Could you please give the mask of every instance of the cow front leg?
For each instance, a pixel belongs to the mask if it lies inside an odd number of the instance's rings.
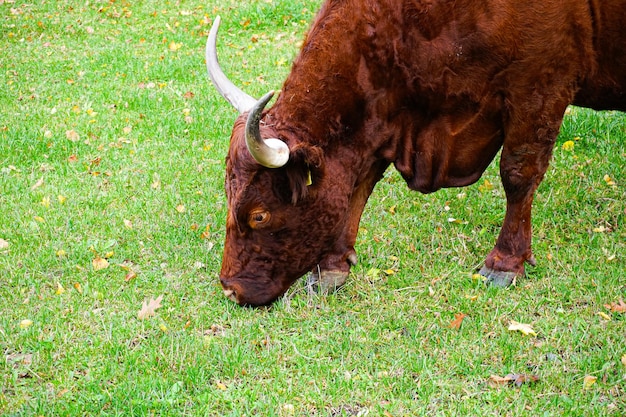
[[[501,287],[506,287],[514,283],[517,278],[525,275],[525,263],[536,265],[531,248],[531,212],[534,194],[546,172],[565,108],[559,106],[552,123],[540,127],[525,125],[525,129],[514,129],[514,134],[505,138],[500,164],[500,173],[507,200],[506,212],[502,227],[494,249],[489,254],[479,273],[486,278],[486,284]],[[524,137],[532,139],[516,143],[511,137]],[[544,115],[534,120],[547,120]],[[526,135],[519,134],[521,130]]]
[[[347,217],[339,237],[331,249],[307,277],[306,285],[308,292],[329,293],[344,285],[349,275],[351,267],[357,264],[357,255],[354,247],[362,214],[367,201],[372,192],[375,185],[382,177],[388,165],[386,162],[379,162],[373,166],[365,177],[358,182],[351,197]]]

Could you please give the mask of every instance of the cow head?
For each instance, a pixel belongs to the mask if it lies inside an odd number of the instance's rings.
[[[270,114],[263,109],[274,94],[268,93],[258,101],[244,93],[230,82],[219,67],[216,55],[216,36],[220,17],[215,20],[208,39],[206,59],[208,72],[217,89],[240,113],[232,131],[226,165],[226,178],[225,182],[228,206],[226,238],[220,278],[225,295],[241,305],[267,305],[285,293],[292,283],[312,269],[332,246],[340,233],[349,205],[347,197],[342,197],[325,178],[326,164],[323,151],[318,147],[306,144],[293,135],[279,138]]]

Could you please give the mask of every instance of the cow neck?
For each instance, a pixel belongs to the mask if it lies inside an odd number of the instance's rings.
[[[335,2],[331,1],[323,5],[307,35],[300,52],[293,64],[292,69],[282,88],[276,103],[269,113],[279,134],[320,147],[326,150],[352,138],[364,122],[365,99],[360,92],[356,79],[360,60],[359,37],[357,29],[346,32],[346,28],[354,25],[353,20],[359,18],[347,12],[346,8],[350,8],[350,1]]]

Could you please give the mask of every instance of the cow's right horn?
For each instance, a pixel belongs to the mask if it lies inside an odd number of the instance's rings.
[[[246,124],[245,134],[246,144],[250,153],[257,162],[263,166],[270,168],[278,168],[284,166],[287,162],[289,158],[289,149],[286,143],[278,139],[273,138],[263,139],[260,133],[260,121],[263,110],[274,94],[274,90],[266,94],[250,109]]]
[[[233,84],[226,76],[221,69],[217,58],[216,43],[217,34],[221,20],[219,16],[216,16],[207,39],[206,50],[206,64],[209,75],[215,87],[222,96],[241,113],[248,111],[255,105],[257,100],[245,93]]]

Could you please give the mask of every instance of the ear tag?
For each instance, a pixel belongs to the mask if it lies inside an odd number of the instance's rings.
[[[308,186],[312,185],[312,181],[311,172],[312,171],[308,170],[307,177],[306,185]]]

